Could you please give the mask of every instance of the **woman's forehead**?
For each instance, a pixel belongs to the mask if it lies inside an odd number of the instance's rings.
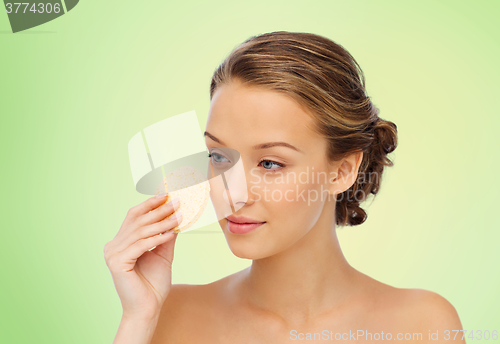
[[[224,114],[234,112],[242,113],[244,115],[260,114],[264,116],[272,114],[277,114],[274,117],[282,118],[286,113],[291,117],[295,115],[306,114],[303,108],[295,100],[283,93],[276,91],[254,86],[250,86],[244,85],[238,82],[230,82],[232,83],[222,85],[213,95],[210,108],[211,112]]]
[[[290,97],[278,92],[254,87],[249,87],[234,83],[222,86],[213,96],[207,123],[207,132],[226,137],[250,137],[258,141],[273,139],[298,141],[311,139],[318,136],[313,130],[313,120],[310,114],[304,111],[303,107]]]

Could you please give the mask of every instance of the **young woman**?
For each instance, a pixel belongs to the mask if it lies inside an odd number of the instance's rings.
[[[244,190],[231,192],[231,202],[239,207],[233,214],[222,214],[222,204],[228,200],[222,190],[211,190],[211,197],[229,247],[237,257],[252,259],[251,267],[206,285],[171,285],[171,269],[176,234],[168,231],[177,224],[175,219],[163,220],[176,209],[162,197],[154,197],[130,209],[116,237],[105,246],[105,257],[123,306],[123,316],[114,344],[137,343],[286,343],[304,339],[310,342],[332,340],[365,343],[381,340],[394,340],[419,343],[441,341],[463,343],[461,323],[454,307],[440,295],[426,290],[396,288],[373,279],[350,266],[340,249],[335,226],[355,226],[363,223],[367,216],[360,204],[370,195],[378,192],[384,167],[393,165],[387,155],[397,147],[396,124],[379,117],[377,109],[366,94],[363,73],[356,61],[343,47],[328,39],[314,34],[279,31],[251,37],[235,49],[215,71],[210,86],[211,106],[204,136],[213,168],[225,163],[224,149],[233,149],[239,152],[247,183]]]

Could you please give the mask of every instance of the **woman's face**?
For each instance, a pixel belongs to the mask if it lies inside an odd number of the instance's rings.
[[[284,250],[299,240],[315,226],[332,189],[330,182],[334,165],[328,165],[326,158],[327,141],[313,130],[313,120],[307,112],[291,98],[277,92],[243,85],[237,80],[219,87],[213,96],[208,117],[205,138],[206,145],[212,156],[209,160],[215,170],[224,168],[223,164],[229,162],[228,152],[235,150],[241,155],[237,172],[226,175],[230,197],[225,192],[224,182],[211,182],[211,198],[221,226],[231,251],[238,257],[250,259],[264,258]],[[227,215],[248,217],[264,223],[252,231],[242,234],[233,233],[229,229]],[[297,148],[293,149],[282,145],[262,148],[253,147],[269,142],[283,142]],[[236,211],[232,212],[227,202],[232,202]]]

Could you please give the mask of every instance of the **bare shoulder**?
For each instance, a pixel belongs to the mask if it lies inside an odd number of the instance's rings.
[[[213,293],[208,285],[174,284],[171,288],[169,294],[162,307],[155,332],[150,344],[182,343],[189,342],[196,333],[192,333],[193,324],[205,324],[204,319],[207,315],[210,301],[213,297]]]
[[[224,306],[225,302],[226,287],[232,276],[231,275],[207,284],[194,285],[196,284],[176,284],[172,285],[170,292],[162,307],[155,332],[152,339],[151,344],[156,344],[197,342],[214,331],[213,325]]]
[[[461,330],[463,329],[458,313],[454,306],[445,298],[437,293],[423,289],[391,288],[386,290],[385,296],[387,299],[386,304],[390,304],[391,313],[397,316],[396,322],[400,328],[417,333],[421,333],[423,338],[428,338],[430,333],[438,333],[439,340],[445,340],[454,343],[463,343]]]
[[[436,329],[449,330],[462,330],[462,325],[456,308],[445,298],[437,293],[428,290],[420,289],[404,289],[408,299],[411,303],[411,310],[419,320],[420,324],[430,330]]]
[[[438,331],[442,334],[445,330],[453,334],[453,329],[456,332],[462,330],[462,325],[457,311],[453,305],[445,298],[437,293],[428,290],[413,288],[396,288],[370,278],[367,278],[365,285],[369,286],[363,303],[371,305],[369,309],[374,313],[372,319],[376,319],[376,326],[390,327],[394,330],[415,331],[423,334],[427,336],[430,331]]]

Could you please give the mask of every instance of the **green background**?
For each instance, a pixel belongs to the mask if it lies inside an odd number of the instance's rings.
[[[323,35],[341,44],[357,59],[366,75],[368,93],[381,111],[380,116],[398,124],[399,146],[392,155],[396,165],[385,172],[381,190],[374,202],[365,205],[369,219],[361,226],[338,229],[341,245],[348,261],[357,269],[382,282],[401,288],[424,288],[438,293],[455,305],[465,330],[500,330],[500,264],[497,172],[500,118],[498,109],[500,45],[499,1],[256,1],[248,2],[222,1],[154,1],[142,2],[81,1],[70,13],[43,25],[12,35],[6,12],[0,14],[1,217],[0,260],[0,343],[112,343],[121,317],[121,305],[103,255],[103,246],[115,236],[128,209],[148,198],[135,191],[129,166],[127,146],[129,139],[140,130],[167,117],[195,109],[203,130],[209,107],[209,86],[212,72],[234,47],[252,35],[277,30],[310,32]],[[173,273],[173,283],[208,283],[248,266],[251,262],[232,256],[222,233],[196,235],[195,231],[178,236]]]

